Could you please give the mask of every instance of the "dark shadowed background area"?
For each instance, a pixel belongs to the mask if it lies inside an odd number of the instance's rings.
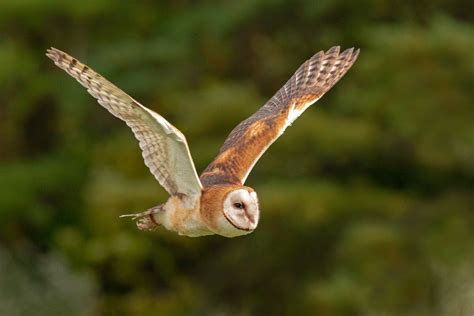
[[[474,34],[472,1],[321,0],[209,1],[143,1],[139,3],[102,0],[90,1],[0,1],[0,315],[437,315],[474,315]],[[132,221],[118,218],[119,214],[141,211],[164,201],[168,197],[143,164],[138,145],[129,129],[96,103],[81,86],[43,55],[50,45],[66,51],[104,75],[143,104],[161,114],[186,135],[199,173],[208,165],[232,128],[268,100],[307,58],[334,45],[361,47],[359,59],[345,77],[315,105],[307,110],[263,156],[246,182],[258,191],[262,211],[260,226],[252,235],[231,239],[216,236],[191,239],[164,230],[148,233],[138,231]]]

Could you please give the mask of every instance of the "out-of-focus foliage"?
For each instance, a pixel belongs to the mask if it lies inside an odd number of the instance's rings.
[[[77,314],[79,310],[84,314],[91,314],[95,311],[97,302],[90,278],[86,275],[71,272],[61,260],[52,255],[35,257],[33,266],[31,258],[19,253],[15,250],[11,252],[0,249],[1,260],[0,265],[0,305],[2,313],[6,315],[62,315]]]
[[[165,1],[159,2],[3,0],[0,7],[0,314],[210,315],[276,315],[474,315],[474,36],[472,1],[321,0],[209,1]],[[291,75],[302,62],[317,51],[334,45],[362,47],[359,60],[335,88],[297,120],[261,159],[247,181],[259,194],[262,211],[260,227],[251,235],[234,239],[215,237],[190,239],[162,230],[152,233],[139,232],[131,221],[117,219],[120,214],[143,210],[168,198],[144,166],[136,141],[126,126],[102,109],[80,86],[43,56],[50,45],[65,50],[97,70],[144,104],[166,117],[186,135],[198,169],[204,170],[231,129],[265,102]]]

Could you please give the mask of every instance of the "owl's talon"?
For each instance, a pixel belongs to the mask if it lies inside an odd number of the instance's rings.
[[[145,230],[149,231],[154,229],[160,225],[155,221],[154,217],[153,219],[153,214],[157,213],[163,210],[163,204],[159,205],[151,208],[146,211],[140,213],[136,213],[120,215],[120,218],[131,217],[132,220],[137,222],[136,223],[137,227],[141,230]]]
[[[151,231],[157,228],[158,226],[158,224],[152,219],[152,215],[149,216],[140,218],[136,223],[137,226],[139,230],[146,231]]]

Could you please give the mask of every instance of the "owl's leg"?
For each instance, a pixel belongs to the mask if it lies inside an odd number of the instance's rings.
[[[137,222],[137,227],[141,230],[152,230],[158,227],[159,225],[155,220],[153,215],[164,210],[163,209],[164,204],[162,204],[151,208],[146,211],[140,213],[130,214],[121,215],[120,218],[127,217],[132,217],[132,220],[136,220]]]

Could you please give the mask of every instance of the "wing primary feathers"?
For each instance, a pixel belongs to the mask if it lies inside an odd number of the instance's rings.
[[[279,91],[256,112],[233,129],[222,146],[216,158],[204,171],[201,176],[201,181],[204,186],[208,186],[223,183],[243,184],[254,165],[269,146],[312,104],[320,98],[338,82],[355,62],[359,54],[359,49],[349,48],[340,53],[340,46],[334,46],[325,52],[321,51],[314,55],[299,67],[293,75]]]
[[[102,76],[73,57],[55,48],[49,48],[46,54],[57,66],[64,70],[86,88],[89,93],[105,108],[112,114],[125,122],[132,130],[139,143],[145,163],[160,184],[171,194],[183,194],[199,196],[202,188],[184,135],[161,116],[142,105]]]
[[[243,184],[254,165],[265,151],[308,107],[319,99],[338,82],[355,62],[359,54],[359,49],[349,48],[340,53],[340,46],[334,46],[325,52],[321,51],[302,64],[288,81],[271,99],[256,112],[233,129],[224,143],[215,159],[204,171],[199,182],[185,138],[182,133],[166,121],[163,117],[143,106],[96,72],[69,55],[54,48],[48,49],[46,55],[87,89],[89,93],[97,99],[99,103],[117,117],[125,121],[139,140],[145,162],[160,183],[171,194],[200,191],[201,183],[205,186],[225,183],[236,184]],[[181,157],[173,163],[169,161],[172,157]],[[176,168],[181,169],[177,173]]]

